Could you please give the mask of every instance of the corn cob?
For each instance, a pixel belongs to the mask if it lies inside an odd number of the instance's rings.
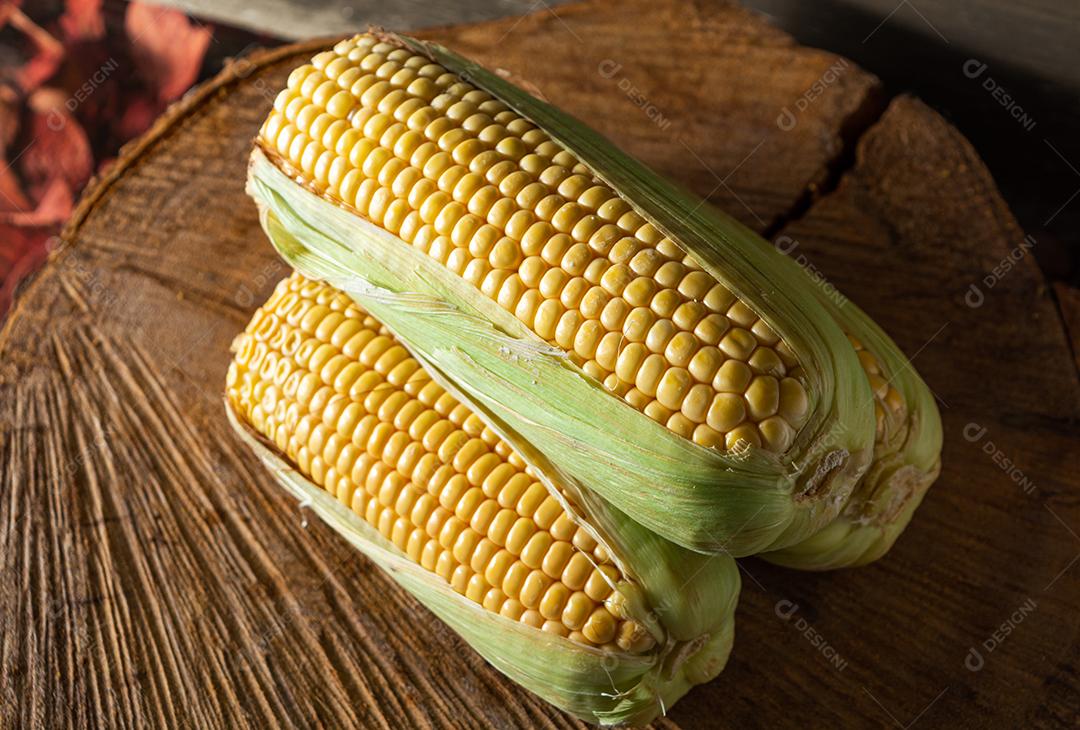
[[[366,36],[344,42],[293,71],[261,130],[261,143],[278,154],[285,165],[324,192],[445,265],[510,312],[542,339],[567,350],[582,370],[638,410],[698,444],[733,449],[739,441],[782,454],[807,415],[808,398],[792,351],[747,304],[702,270],[694,258],[640,216],[608,186],[594,179],[584,165],[512,110],[422,56]]]
[[[362,310],[343,292],[296,274],[281,282],[233,345],[235,355],[227,376],[227,400],[236,417],[256,432],[304,476],[362,519],[396,550],[466,602],[537,632],[601,654],[613,667],[619,657],[667,666],[672,652],[695,655],[654,618],[638,619],[634,614],[650,614],[640,586],[629,578],[603,540],[602,532],[581,518],[582,510],[567,493],[546,487],[537,471],[476,412],[440,385],[380,322]],[[738,581],[729,559],[718,566],[700,565],[705,579],[717,581],[719,604],[707,608],[715,637],[694,637],[696,651],[710,645],[689,671],[703,679],[721,669],[730,637],[729,595]],[[655,711],[657,698],[674,701],[670,688],[625,707],[612,718],[642,720]],[[597,697],[585,716],[603,721],[607,700]],[[659,567],[685,552],[669,544]]]
[[[448,51],[398,36],[362,35],[341,43],[294,71],[260,132],[248,182],[272,242],[295,267],[344,289],[404,340],[553,460],[643,525],[690,549],[734,553],[797,549],[848,506],[874,455],[896,454],[895,440],[882,449],[886,425],[906,425],[905,396],[867,368],[874,354],[852,348],[836,307],[821,297],[798,267],[749,232],[653,176],[581,125]]]
[[[235,346],[236,355],[228,377],[228,398],[239,414],[270,440],[313,481],[336,495],[415,561],[449,582],[456,591],[500,614],[593,646],[616,642],[626,652],[647,648],[651,638],[640,624],[614,616],[609,608],[620,604],[611,587],[624,580],[608,555],[531,473],[519,456],[474,414],[434,381],[382,325],[356,308],[347,295],[294,274],[259,311]]]

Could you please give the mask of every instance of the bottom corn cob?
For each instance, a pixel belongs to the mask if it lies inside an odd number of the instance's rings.
[[[730,556],[692,553],[641,527],[608,502],[557,470],[540,453],[472,402],[464,402],[446,379],[410,354],[380,322],[359,308],[347,294],[295,274],[282,282],[236,340],[227,378],[227,411],[237,432],[270,469],[279,482],[454,629],[500,671],[557,706],[591,722],[643,724],[661,714],[693,686],[712,679],[723,667],[731,648],[740,574]]]
[[[456,591],[496,613],[588,645],[642,652],[655,642],[641,624],[626,617],[617,585],[626,580],[607,553],[544,487],[518,455],[473,413],[433,380],[381,324],[355,306],[346,294],[295,274],[281,283],[234,344],[236,355],[228,373],[227,395],[235,410],[311,478],[372,525],[415,561],[445,579]]]

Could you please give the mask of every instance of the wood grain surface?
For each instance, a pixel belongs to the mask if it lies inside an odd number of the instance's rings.
[[[825,574],[797,573],[747,559],[732,661],[718,680],[690,692],[660,724],[669,727],[1056,727],[1077,725],[1080,520],[1078,499],[1080,383],[1059,316],[995,183],[962,135],[916,98],[883,99],[877,80],[842,59],[804,47],[733,5],[601,0],[515,19],[427,33],[492,66],[508,69],[654,166],[766,234],[869,312],[892,334],[939,397],[946,437],[942,475],[893,552],[871,567]],[[325,526],[298,509],[229,432],[221,402],[230,340],[286,271],[264,239],[242,185],[251,140],[289,70],[320,46],[316,43],[278,49],[235,64],[180,103],[87,192],[51,261],[17,302],[0,340],[0,727],[566,727],[577,723],[513,686]]]

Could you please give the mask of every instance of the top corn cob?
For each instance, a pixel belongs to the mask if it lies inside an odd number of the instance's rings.
[[[268,233],[290,261],[363,299],[379,288],[378,300],[365,300],[395,331],[508,420],[547,454],[648,526],[693,549],[727,549],[736,553],[796,549],[844,510],[860,511],[855,486],[872,458],[895,455],[902,446],[894,436],[911,419],[906,400],[923,394],[896,390],[868,350],[857,356],[837,327],[838,313],[809,286],[802,272],[748,233],[658,182],[636,183],[635,164],[504,82],[461,62],[470,82],[446,69],[460,60],[441,49],[420,47],[405,39],[365,35],[344,41],[294,72],[260,133],[258,144],[271,161],[252,165],[252,192],[265,208]],[[514,346],[482,332],[455,342],[463,355],[448,352],[431,332],[458,333],[410,300],[391,301],[393,292],[417,292],[447,303],[471,318],[486,318],[520,342],[506,315],[532,337],[566,352],[577,369],[669,432],[667,438],[611,411],[577,378],[573,383],[532,356],[514,364],[507,391],[476,378],[507,365],[480,359],[496,347],[504,357]],[[275,169],[382,230],[359,226],[357,242],[345,219],[308,198]],[[931,445],[920,450],[917,481],[924,490],[936,455]],[[594,412],[577,416],[539,391],[545,388]],[[613,421],[636,446],[611,442]],[[510,398],[523,392],[532,397],[528,409]],[[547,122],[542,129],[524,116],[523,109]],[[393,240],[410,244],[415,256],[394,248]],[[860,327],[845,322],[849,335],[861,337]],[[491,300],[484,306],[467,289]]]
[[[875,560],[887,552],[909,521],[940,469],[939,457],[942,441],[941,425],[933,396],[892,341],[853,304],[849,304],[837,315],[859,357],[860,366],[872,388],[876,423],[873,461],[861,478],[837,518],[804,541],[762,555],[768,560],[798,568],[821,569],[859,565]]]
[[[297,175],[439,261],[507,309],[543,339],[568,351],[576,364],[638,410],[698,444],[733,449],[739,442],[783,453],[807,415],[808,398],[794,354],[751,308],[701,269],[694,258],[632,210],[631,206],[542,131],[502,104],[422,56],[366,35],[339,44],[293,72],[261,131],[261,142]]]

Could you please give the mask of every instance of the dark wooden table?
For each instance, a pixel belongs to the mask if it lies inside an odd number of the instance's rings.
[[[942,476],[894,550],[872,567],[825,574],[797,573],[747,559],[733,660],[719,679],[690,693],[661,724],[673,727],[962,727],[1073,726],[1077,723],[1080,524],[1078,497],[1080,388],[1060,319],[1031,256],[1015,257],[1024,237],[984,166],[965,138],[926,105],[911,97],[886,98],[877,79],[834,55],[809,49],[737,7],[603,0],[512,19],[427,33],[493,66],[509,69],[646,161],[774,239],[868,311],[896,338],[939,397],[946,437]],[[64,236],[65,244],[18,301],[0,337],[0,721],[2,727],[567,726],[573,722],[506,681],[320,522],[308,520],[229,432],[221,402],[229,341],[286,271],[264,240],[242,187],[252,137],[289,70],[319,47],[309,43],[265,53],[234,65],[177,105],[87,192]],[[795,121],[777,124],[786,107]]]

